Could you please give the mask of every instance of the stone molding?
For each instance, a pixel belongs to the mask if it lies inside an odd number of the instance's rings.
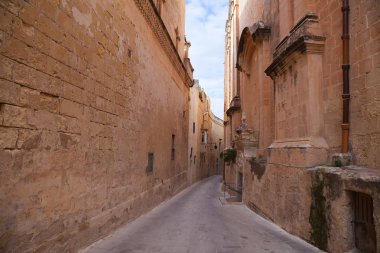
[[[238,71],[242,71],[242,69],[240,61],[241,60],[244,49],[247,43],[247,40],[251,38],[255,42],[263,40],[265,36],[269,36],[271,33],[271,27],[264,24],[264,22],[260,21],[258,22],[253,24],[252,26],[244,28],[240,37],[238,48],[237,57],[237,62],[236,67]]]
[[[286,139],[276,140],[268,147],[269,149],[280,148],[317,148],[328,149],[329,147],[325,139],[321,137],[316,136],[312,136],[310,137],[298,138]]]
[[[324,43],[326,38],[317,34],[321,31],[319,31],[319,18],[317,14],[313,13],[309,13],[304,16],[291,31],[289,35],[285,37],[277,47],[273,55],[274,59],[272,63],[264,72],[273,79],[276,74],[276,70],[282,67],[286,61],[287,58],[293,53],[297,51],[309,53],[322,53],[324,49]]]
[[[133,0],[138,8],[151,28],[165,52],[168,57],[174,66],[179,75],[188,87],[192,87],[193,83],[192,79],[189,75],[175,47],[165,26],[152,0]]]
[[[241,109],[241,105],[240,98],[239,96],[235,96],[230,103],[230,107],[229,108],[226,112],[227,115],[230,116],[236,111],[239,111]]]

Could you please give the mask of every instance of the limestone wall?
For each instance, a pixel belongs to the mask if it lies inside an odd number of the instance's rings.
[[[200,162],[201,140],[201,126],[203,119],[202,101],[201,100],[199,94],[201,92],[201,88],[198,83],[198,80],[190,90],[190,109],[189,132],[189,149],[188,153],[189,157],[189,168],[188,166],[189,173],[189,177],[190,183],[194,183],[202,178],[202,174],[200,166],[199,167]]]
[[[378,214],[377,189],[379,174],[379,124],[378,102],[380,82],[378,61],[379,51],[380,3],[376,1],[350,1],[350,59],[351,63],[350,86],[351,91],[350,118],[350,151],[353,157],[353,164],[373,169],[371,178],[365,176],[364,169],[354,167],[339,169],[335,181],[341,181],[345,177],[350,177],[341,185],[316,185],[313,168],[319,165],[332,165],[332,154],[341,150],[342,97],[343,90],[342,77],[342,1],[337,0],[331,1],[271,0],[267,1],[240,1],[239,34],[230,36],[240,36],[238,46],[233,47],[229,55],[238,52],[237,65],[239,79],[229,86],[240,86],[241,111],[233,111],[228,118],[230,122],[226,127],[226,138],[232,138],[229,143],[235,144],[238,153],[236,162],[226,166],[226,180],[236,182],[238,172],[243,172],[243,202],[253,210],[272,220],[288,231],[310,241],[322,249],[334,252],[346,252],[354,247],[353,226],[346,225],[353,220],[353,192],[366,193],[374,202],[374,218]],[[363,184],[371,186],[359,188],[351,187],[364,178]],[[344,240],[337,239],[337,234],[346,236]],[[319,176],[325,177],[327,172],[323,169]],[[332,188],[339,197],[329,193]],[[378,232],[379,226],[375,218],[375,227]],[[268,81],[266,74],[273,79]],[[320,218],[325,223],[319,224]]]
[[[182,0],[173,0],[169,1],[163,1],[161,15],[163,21],[171,38],[175,46],[178,38],[178,51],[181,57],[184,57],[183,51],[185,40],[184,41],[185,33],[185,11],[186,1]],[[179,31],[176,34],[176,28]]]
[[[211,136],[213,145],[212,146],[212,159],[214,164],[213,168],[214,172],[212,173],[220,175],[222,174],[223,164],[223,156],[221,156],[222,151],[223,153],[224,147],[224,126],[223,121],[216,116],[212,113],[211,116],[211,127],[212,125],[211,132]]]
[[[342,101],[341,95],[342,91],[342,45],[341,36],[342,24],[341,1],[326,1],[320,0],[316,1],[295,1],[291,3],[287,1],[239,1],[239,22],[240,20],[239,36],[243,29],[252,25],[260,20],[271,27],[272,31],[270,36],[272,52],[274,52],[275,48],[305,14],[314,12],[319,16],[321,33],[326,38],[322,64],[323,82],[323,98],[325,106],[323,107],[324,121],[324,130],[322,135],[326,140],[330,148],[330,155],[340,150],[341,141]],[[351,40],[350,50],[351,54],[351,136],[350,143],[355,164],[378,169],[378,163],[376,154],[379,150],[378,139],[379,130],[378,123],[378,105],[375,98],[378,93],[379,82],[377,58],[379,37],[378,32],[379,22],[379,3],[373,0],[364,2],[352,1],[350,18]],[[298,122],[305,118],[301,115],[291,115],[288,119],[300,117],[295,124],[288,124],[290,127],[282,126],[280,130],[292,135],[307,131],[303,122]],[[276,19],[281,16],[281,23]],[[300,130],[293,130],[294,126]],[[244,83],[244,78],[240,81]],[[298,79],[302,78],[299,74]]]
[[[29,1],[14,0],[0,2],[0,172],[0,252],[72,252],[104,236],[119,226],[137,217],[185,187],[187,183],[188,113],[188,89],[173,62],[168,57],[153,30],[133,1],[122,0],[114,1]],[[154,153],[153,172],[147,173],[148,153]],[[184,30],[183,17],[179,27]],[[175,148],[175,159],[170,155]]]
[[[363,4],[357,1],[351,1],[351,18],[350,22],[351,26],[351,104],[351,141],[354,164],[380,170],[380,135],[380,45],[380,2],[375,0],[370,0]]]

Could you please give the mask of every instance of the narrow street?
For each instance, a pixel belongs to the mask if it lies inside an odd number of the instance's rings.
[[[80,252],[83,253],[125,253],[129,252],[142,253],[153,253],[157,252],[176,253],[238,253],[242,252],[257,253],[265,252],[272,253],[291,253],[322,252],[298,238],[293,236],[249,210],[246,206],[238,204],[222,204],[223,194],[220,190],[220,176],[214,176],[196,184],[129,224],[123,227],[104,239],[97,242]]]

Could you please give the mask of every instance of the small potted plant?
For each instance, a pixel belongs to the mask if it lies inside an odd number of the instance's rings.
[[[229,148],[224,151],[224,160],[229,166],[231,162],[235,162],[235,161],[237,154],[237,150],[232,148]]]

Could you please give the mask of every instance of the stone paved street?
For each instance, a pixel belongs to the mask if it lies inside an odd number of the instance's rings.
[[[187,189],[143,216],[118,230],[113,234],[81,251],[83,253],[152,253],[156,252],[175,253],[262,253],[303,253],[322,252],[298,238],[289,234],[275,225],[257,215],[243,205],[237,204],[222,204],[221,198],[223,194],[220,190],[220,176],[215,176],[204,180]]]

